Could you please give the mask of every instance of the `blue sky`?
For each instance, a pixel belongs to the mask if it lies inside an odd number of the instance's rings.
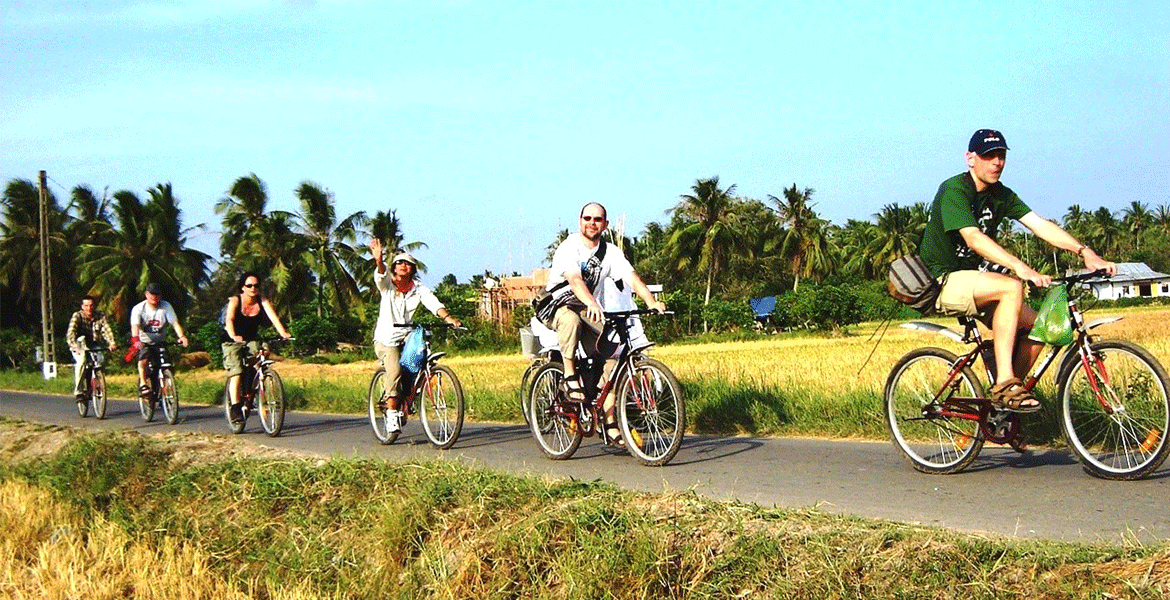
[[[5,0],[0,6],[0,177],[34,179],[43,168],[60,199],[76,184],[140,193],[161,182],[172,182],[188,225],[207,224],[191,243],[214,255],[220,223],[212,208],[236,178],[254,172],[268,184],[271,209],[297,210],[293,189],[307,179],[333,192],[338,214],[396,209],[408,238],[429,244],[417,254],[431,268],[423,280],[434,285],[447,272],[464,281],[477,272],[526,272],[540,264],[557,229],[575,227],[578,207],[599,200],[635,234],[649,221],[660,221],[697,179],[716,175],[743,196],[762,199],[791,185],[814,188],[815,210],[835,223],[869,218],[885,204],[929,201],[940,181],[964,169],[963,152],[970,133],[981,127],[1001,128],[1012,148],[1003,180],[1044,216],[1059,218],[1070,204],[1118,210],[1136,200],[1155,206],[1170,200],[1170,10],[1166,2],[565,2],[181,0],[131,1]]]

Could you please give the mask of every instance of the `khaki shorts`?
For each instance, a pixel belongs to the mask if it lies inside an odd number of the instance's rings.
[[[942,287],[935,303],[935,310],[938,315],[947,316],[973,316],[985,324],[989,324],[991,315],[988,310],[980,311],[974,297],[976,286],[982,272],[973,270],[951,272],[939,278]]]
[[[225,342],[221,343],[221,347],[223,356],[223,365],[229,376],[240,375],[243,371],[243,363],[246,358],[259,352],[260,348],[260,341],[250,341],[245,343],[235,342]]]

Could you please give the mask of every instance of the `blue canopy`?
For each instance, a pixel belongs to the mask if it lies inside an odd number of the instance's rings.
[[[753,298],[749,299],[749,304],[755,315],[755,319],[761,321],[767,319],[775,308],[776,304],[776,296],[765,296],[763,297]]]

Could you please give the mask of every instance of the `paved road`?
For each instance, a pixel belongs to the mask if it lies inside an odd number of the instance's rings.
[[[575,456],[567,461],[546,460],[523,425],[468,422],[455,448],[439,452],[428,445],[416,420],[410,423],[396,444],[382,447],[374,439],[364,416],[288,413],[282,437],[266,438],[254,417],[242,437],[260,444],[323,455],[374,457],[397,461],[437,457],[513,473],[609,481],[629,489],[652,491],[691,489],[713,499],[733,499],[769,507],[801,508],[815,506],[827,512],[1031,538],[1085,542],[1170,541],[1170,468],[1164,466],[1154,477],[1138,482],[1107,482],[1085,474],[1070,454],[1062,450],[1036,450],[1024,455],[989,445],[968,471],[952,476],[929,476],[914,471],[888,442],[828,441],[807,439],[688,436],[676,458],[666,468],[644,468],[627,455],[604,448],[593,438],[587,438]],[[111,400],[106,420],[80,419],[70,398],[0,390],[0,414],[27,420],[106,429],[134,429],[144,433],[199,431],[229,435],[220,407],[181,406],[181,422],[173,427],[159,421],[144,424],[133,401]]]

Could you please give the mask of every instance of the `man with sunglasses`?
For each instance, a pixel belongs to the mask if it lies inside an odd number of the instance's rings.
[[[375,262],[374,282],[380,294],[379,314],[374,333],[374,349],[384,371],[382,400],[378,407],[394,418],[389,419],[387,430],[393,432],[400,428],[403,415],[397,395],[401,378],[400,352],[410,329],[394,325],[412,323],[414,314],[420,304],[453,326],[460,327],[462,322],[451,314],[429,288],[416,280],[417,260],[407,252],[399,252],[394,258],[388,271],[383,260],[383,243],[376,237],[372,237],[369,246]]]
[[[553,294],[553,302],[558,305],[550,321],[544,324],[556,331],[564,363],[564,392],[570,401],[587,402],[582,381],[574,360],[575,349],[580,340],[588,351],[596,352],[598,339],[603,331],[603,310],[597,298],[606,279],[625,282],[643,301],[649,309],[665,313],[666,305],[655,298],[620,250],[606,243],[602,236],[608,225],[606,209],[600,203],[592,202],[582,207],[579,217],[579,233],[569,235],[555,250],[546,290]],[[607,411],[607,429],[612,425]]]

